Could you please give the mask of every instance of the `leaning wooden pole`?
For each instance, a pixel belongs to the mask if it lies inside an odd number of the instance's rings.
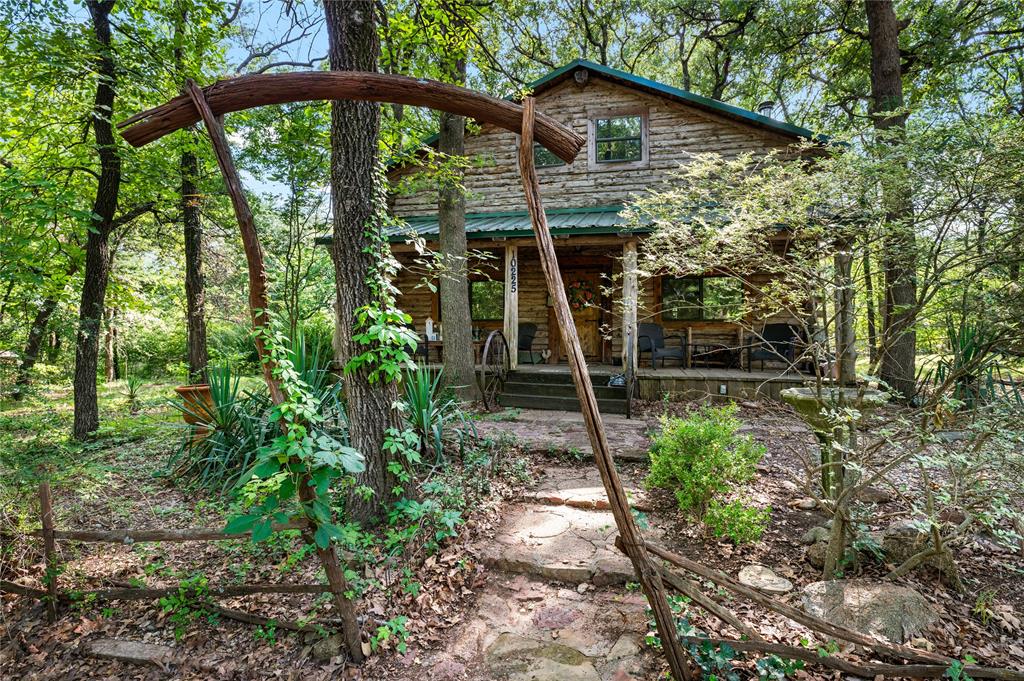
[[[642,537],[632,515],[627,497],[615,467],[604,429],[596,398],[561,277],[554,246],[540,197],[540,189],[533,157],[535,106],[534,98],[528,97],[523,102],[522,130],[518,157],[522,183],[547,286],[554,302],[554,311],[596,462],[622,542],[652,609],[659,633],[674,679],[690,681],[692,674],[686,655],[676,635],[675,621],[661,577],[649,557]]]
[[[266,267],[252,212],[244,193],[239,175],[233,162],[224,129],[210,108],[202,90],[191,79],[186,86],[188,94],[206,127],[232,203],[241,234],[249,275],[249,303],[254,329],[258,330],[267,326],[269,301]],[[345,594],[351,592],[333,544],[324,549],[317,547],[317,552],[327,577],[342,624],[342,632],[350,658],[361,663],[363,656],[359,628],[353,603]],[[264,377],[274,404],[281,404],[285,399],[279,382],[273,374],[273,367],[262,338],[257,334],[255,341],[262,364]],[[300,500],[309,501],[312,494],[307,475],[299,483]],[[311,540],[312,529],[304,531],[307,541]]]

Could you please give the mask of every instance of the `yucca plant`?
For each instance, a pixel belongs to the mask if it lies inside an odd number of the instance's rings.
[[[999,355],[996,349],[997,337],[981,324],[962,319],[957,323],[951,318],[946,319],[946,341],[950,351],[949,355],[940,359],[935,367],[926,378],[936,386],[952,386],[952,396],[970,409],[975,407],[979,401],[989,401],[996,398],[994,374],[999,368]]]
[[[211,402],[197,401],[171,402],[189,420],[194,422],[172,460],[172,466],[176,476],[187,483],[222,493],[234,486],[240,476],[251,463],[258,449],[273,437],[266,427],[266,414],[271,404],[265,396],[257,394],[239,395],[240,380],[228,364],[208,369]]]
[[[129,413],[133,415],[138,414],[141,405],[140,396],[142,388],[144,384],[143,380],[139,377],[132,375],[126,378],[124,395],[128,398],[128,405]]]
[[[434,370],[420,363],[416,369],[406,371],[403,376],[404,396],[404,415],[407,423],[420,439],[421,455],[425,457],[432,448],[437,462],[443,460],[445,430],[456,424],[463,426],[458,431],[461,446],[468,426],[475,438],[475,429],[463,410],[459,401],[445,391],[442,370]]]

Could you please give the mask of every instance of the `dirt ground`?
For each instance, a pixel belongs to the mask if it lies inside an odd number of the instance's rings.
[[[469,518],[459,537],[416,566],[413,577],[424,586],[415,596],[393,587],[402,576],[368,568],[363,577],[381,586],[370,589],[359,607],[369,630],[400,612],[409,615],[408,649],[402,654],[388,644],[359,669],[347,664],[342,654],[317,660],[318,635],[269,630],[222,617],[192,624],[178,640],[166,614],[153,602],[78,603],[66,609],[58,623],[48,626],[41,602],[4,593],[0,623],[0,677],[15,679],[404,679],[427,676],[432,680],[497,678],[487,659],[514,659],[515,647],[540,630],[555,646],[594,651],[596,679],[656,679],[663,670],[658,656],[641,643],[647,625],[635,589],[622,584],[580,587],[556,579],[519,576],[486,565],[485,554],[507,517],[527,500],[529,489],[542,489],[547,469],[592,467],[590,461],[569,448],[561,452],[531,454],[532,485],[502,484]],[[784,410],[751,405],[740,410],[745,429],[769,450],[749,491],[751,501],[772,507],[772,521],[761,542],[740,547],[714,540],[678,513],[670,495],[649,494],[647,519],[670,549],[733,574],[749,563],[761,563],[794,582],[797,590],[785,598],[796,604],[800,587],[821,577],[804,559],[803,532],[827,520],[818,510],[799,508],[805,457],[814,452],[815,440],[799,420]],[[231,541],[155,545],[61,544],[66,568],[60,578],[63,589],[169,584],[200,571],[213,583],[316,581],[317,564],[307,556],[296,562],[293,539],[259,545]],[[94,528],[218,526],[226,510],[203,500],[186,497],[161,471],[172,436],[155,443],[149,435],[102,451],[96,463],[106,471],[102,486],[61,484],[54,491],[58,527]],[[1024,558],[977,536],[957,557],[965,590],[958,594],[925,568],[901,580],[924,594],[942,615],[923,635],[939,651],[961,659],[969,654],[983,664],[1024,669],[1024,632],[1001,621],[982,622],[973,610],[983,595],[1024,613]],[[329,623],[332,607],[313,596],[256,595],[218,601],[221,605],[284,620],[313,614]],[[88,645],[103,637],[168,645],[176,653],[170,665],[149,666],[97,659],[84,653]],[[42,568],[39,544],[5,534],[3,578],[40,588]],[[807,630],[737,600],[728,605],[770,639],[795,643]],[[585,622],[562,611],[577,609],[595,618],[617,607],[623,624],[585,641]],[[623,463],[620,467],[628,483],[639,486],[647,470],[644,463]],[[886,566],[864,560],[848,576],[881,577]],[[653,429],[664,404],[645,404],[641,415]],[[889,508],[884,500],[876,506],[880,527]],[[836,675],[804,671],[802,678],[832,678]],[[695,621],[714,634],[717,626],[697,616]],[[469,636],[483,622],[490,634]]]

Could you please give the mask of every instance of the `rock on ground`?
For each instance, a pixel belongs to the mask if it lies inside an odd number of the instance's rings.
[[[168,646],[134,641],[103,638],[88,643],[85,647],[87,654],[94,657],[121,661],[138,664],[150,664],[162,667],[174,660],[174,649]]]
[[[908,587],[865,580],[835,580],[811,583],[803,589],[802,598],[805,611],[832,623],[863,633],[884,638],[896,643],[904,643],[937,619],[937,615],[922,595]]]
[[[768,593],[781,594],[791,591],[794,587],[791,581],[778,575],[768,567],[757,564],[752,564],[743,567],[738,574],[738,581],[745,585]]]

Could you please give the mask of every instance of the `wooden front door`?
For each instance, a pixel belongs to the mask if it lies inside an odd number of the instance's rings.
[[[563,275],[567,295],[577,331],[584,354],[589,359],[601,359],[602,340],[600,334],[601,304],[601,279],[600,272],[591,270],[567,270]]]

